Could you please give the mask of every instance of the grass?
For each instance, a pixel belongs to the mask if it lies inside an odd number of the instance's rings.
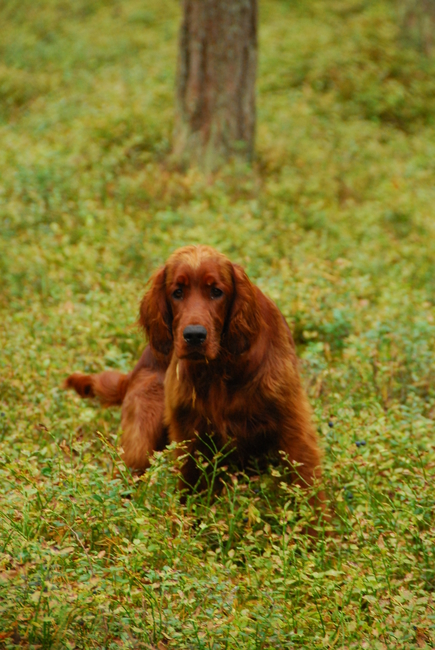
[[[257,157],[252,169],[231,166],[211,178],[194,171],[182,174],[169,165],[179,8],[173,1],[103,0],[6,0],[1,6],[0,127],[0,346],[0,647],[55,648],[263,649],[270,648],[432,648],[435,644],[435,475],[435,273],[435,201],[434,62],[404,43],[394,2],[263,0],[261,8]],[[334,516],[331,536],[312,542],[303,534],[304,498],[275,477],[276,467],[257,477],[224,473],[227,489],[209,504],[206,495],[195,495],[184,508],[179,503],[171,451],[160,454],[141,481],[130,476],[117,455],[119,411],[105,411],[60,390],[63,379],[71,370],[130,369],[144,344],[135,324],[138,303],[150,273],[178,246],[199,242],[212,244],[243,265],[259,286],[275,300],[292,325],[325,456],[324,478]]]

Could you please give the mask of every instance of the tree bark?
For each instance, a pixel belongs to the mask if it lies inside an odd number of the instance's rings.
[[[249,162],[253,157],[255,128],[255,85],[257,58],[257,0],[183,0],[184,13],[180,33],[177,79],[176,108],[173,155],[176,161],[184,165],[195,164],[209,172],[231,158],[236,157]]]

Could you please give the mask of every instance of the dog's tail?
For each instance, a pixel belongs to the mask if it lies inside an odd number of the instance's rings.
[[[67,378],[64,383],[64,388],[69,388],[73,389],[83,398],[98,397],[103,406],[107,407],[121,405],[125,397],[130,380],[131,373],[125,374],[115,371],[104,371],[103,373],[88,375],[80,373],[74,373]]]

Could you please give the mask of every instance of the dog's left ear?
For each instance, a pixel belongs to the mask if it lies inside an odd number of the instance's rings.
[[[166,268],[164,267],[155,273],[151,280],[151,284],[150,288],[141,301],[139,317],[139,323],[146,331],[151,347],[153,351],[167,356],[171,351],[173,345],[172,328],[172,313],[166,297]]]
[[[256,293],[256,289],[247,276],[242,267],[238,265],[232,265],[233,277],[233,287],[234,291],[233,300],[227,319],[226,329],[223,341],[225,347],[233,354],[240,354],[248,350],[257,338],[260,326],[260,317],[259,306]]]

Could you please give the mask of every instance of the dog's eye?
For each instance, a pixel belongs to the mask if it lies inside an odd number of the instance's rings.
[[[177,288],[173,293],[172,295],[174,299],[181,300],[183,296],[183,292],[181,288]]]
[[[223,291],[216,287],[212,287],[211,290],[211,298],[214,299],[221,297],[223,295]]]

